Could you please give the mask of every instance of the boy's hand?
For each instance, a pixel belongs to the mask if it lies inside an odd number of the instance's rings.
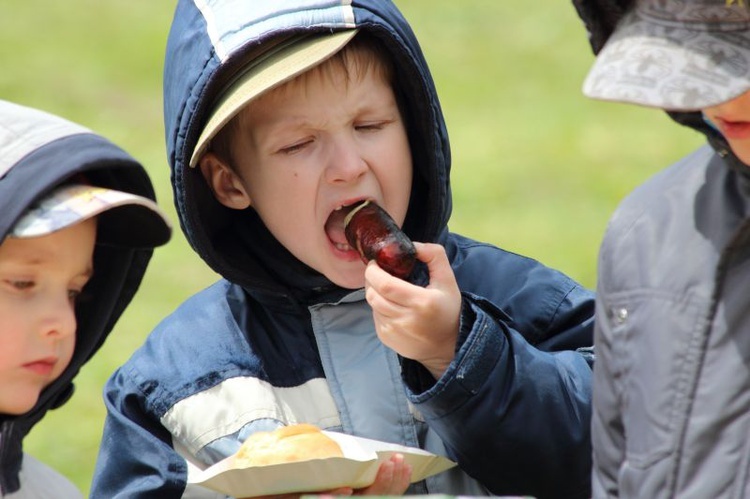
[[[390,457],[390,459],[381,463],[374,483],[365,488],[355,490],[353,495],[400,495],[404,494],[410,484],[411,480],[412,469],[410,465],[406,463],[403,455],[396,453]]]
[[[418,259],[426,264],[429,270],[430,282],[425,289],[392,276],[383,270],[373,261],[368,263],[365,273],[366,298],[373,310],[376,332],[383,343],[404,357],[420,362],[438,380],[454,357],[459,325],[461,297],[456,280],[444,249],[440,244],[415,243]]]
[[[320,492],[315,492],[259,496],[253,499],[298,499],[304,495],[318,495],[322,499],[328,497],[332,499],[336,496],[365,495],[403,495],[406,491],[411,481],[412,467],[406,463],[402,454],[395,453],[388,461],[382,462],[378,470],[374,483],[367,487],[360,489],[353,489],[349,487],[344,487],[328,491]]]

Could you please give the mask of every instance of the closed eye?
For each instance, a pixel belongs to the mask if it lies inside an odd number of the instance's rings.
[[[386,126],[387,122],[377,122],[373,123],[359,124],[354,126],[355,130],[364,132],[371,131],[377,131],[382,129]]]
[[[306,140],[304,141],[298,142],[291,145],[282,147],[279,151],[279,153],[289,155],[296,153],[300,151],[313,142],[312,140]]]
[[[6,280],[5,282],[13,288],[20,291],[24,291],[30,289],[34,287],[35,283],[34,281],[26,280]]]

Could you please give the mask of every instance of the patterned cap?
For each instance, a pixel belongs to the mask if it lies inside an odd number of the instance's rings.
[[[152,248],[166,243],[171,237],[171,224],[156,203],[147,198],[129,193],[95,186],[80,184],[67,184],[56,189],[30,207],[21,217],[10,231],[9,236],[17,238],[31,238],[47,235],[95,216],[102,215],[98,224],[97,241],[102,244],[135,248]]]
[[[695,111],[723,103],[750,90],[750,6],[748,0],[636,0],[633,9],[625,15],[599,54],[584,83],[583,92],[586,96],[598,99],[624,102],[678,111]]]

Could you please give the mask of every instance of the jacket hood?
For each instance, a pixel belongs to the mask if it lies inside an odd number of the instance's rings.
[[[135,194],[155,200],[153,187],[143,166],[124,151],[109,141],[85,128],[44,112],[0,100],[0,240],[4,239],[17,220],[34,201],[44,196],[51,189],[75,174],[84,173],[92,184]],[[63,404],[73,393],[73,379],[82,367],[100,347],[137,290],[153,253],[153,249],[131,249],[97,244],[94,254],[94,275],[84,290],[85,296],[76,306],[77,326],[75,350],[70,364],[57,380],[43,390],[35,407],[26,414],[19,416],[0,415],[0,492],[9,492],[18,487],[17,471],[21,463],[21,440],[47,411]]]
[[[215,200],[199,170],[188,166],[197,140],[217,97],[233,78],[242,64],[264,41],[282,35],[356,28],[368,32],[381,41],[398,68],[397,89],[404,106],[415,171],[411,202],[404,225],[405,232],[415,241],[435,241],[445,229],[451,212],[449,179],[450,153],[446,127],[432,78],[418,42],[406,20],[391,2],[382,0],[341,1],[319,0],[305,2],[280,0],[240,4],[221,0],[211,2],[179,0],[167,44],[164,74],[164,108],[166,141],[176,207],[182,229],[193,248],[217,273],[249,290],[285,296],[303,297],[311,291],[334,287],[328,280],[293,257],[265,229],[252,208],[241,211],[227,209]]]
[[[594,54],[598,54],[606,43],[620,20],[634,4],[634,0],[572,0],[573,4],[587,31],[588,39]],[[733,153],[728,143],[721,134],[711,127],[704,121],[700,112],[677,112],[665,111],[673,120],[682,125],[687,126],[705,135],[711,146],[725,158],[730,166],[744,175],[750,175],[747,167]]]

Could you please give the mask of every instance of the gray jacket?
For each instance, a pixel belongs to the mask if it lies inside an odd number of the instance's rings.
[[[637,188],[619,207],[610,222],[600,252],[595,337],[597,360],[594,370],[594,410],[592,428],[594,454],[593,497],[680,498],[750,497],[748,470],[750,455],[750,318],[750,293],[746,292],[750,276],[750,179],[747,172],[728,166],[737,160],[721,148],[718,154],[707,145]]]
[[[592,432],[594,497],[665,498],[750,498],[750,439],[750,294],[747,290],[750,277],[750,168],[733,156],[725,140],[703,122],[700,113],[669,113],[674,120],[706,134],[709,144],[661,172],[629,195],[611,218],[600,250],[595,335],[597,362],[594,366]],[[597,53],[632,0],[572,0],[585,24],[593,51]]]

